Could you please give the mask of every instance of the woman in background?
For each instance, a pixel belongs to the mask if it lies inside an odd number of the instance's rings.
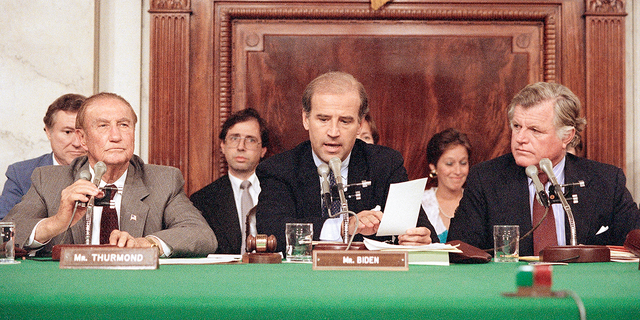
[[[471,146],[466,134],[460,132],[455,129],[449,128],[434,135],[427,144],[427,159],[430,171],[429,179],[437,179],[436,187],[425,190],[422,200],[422,207],[434,228],[441,243],[446,242],[450,221],[455,215],[455,211],[463,194],[463,189],[469,170],[469,161],[471,154]]]

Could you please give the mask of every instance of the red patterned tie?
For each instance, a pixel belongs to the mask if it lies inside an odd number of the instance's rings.
[[[557,245],[557,239],[555,221],[553,210],[550,206],[547,216],[537,229],[533,231],[534,253],[535,255],[539,255],[540,251],[549,246],[553,246]],[[543,217],[546,209],[536,200],[534,198],[533,205],[533,225],[535,226]],[[544,186],[547,183],[548,179],[547,175],[543,173],[539,173],[539,179]]]
[[[100,231],[100,244],[109,244],[109,238],[112,231],[119,228],[117,212],[115,208],[114,197],[117,192],[116,186],[112,184],[105,186],[105,188],[112,188],[110,195],[110,205],[106,206],[103,206],[102,213]]]

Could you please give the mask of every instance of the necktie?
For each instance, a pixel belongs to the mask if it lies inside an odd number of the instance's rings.
[[[331,210],[331,214],[335,217],[341,210],[341,206],[340,201],[336,200],[332,200],[330,208]],[[334,174],[332,170],[330,170],[329,173],[328,177],[330,186],[330,190],[332,191],[337,189],[337,185]],[[323,202],[322,211],[322,216],[325,218],[329,218],[327,211],[327,204]]]
[[[539,255],[540,251],[549,246],[557,245],[557,239],[555,222],[553,210],[550,206],[547,216],[537,229],[533,231],[534,253],[535,255]],[[543,217],[546,209],[534,199],[533,204],[533,225],[535,226]],[[548,179],[547,175],[543,173],[538,175],[543,186],[547,183]]]
[[[246,180],[241,183],[240,187],[241,191],[241,209],[242,217],[240,225],[241,225],[242,242],[241,253],[245,253],[246,243],[246,236],[251,229],[255,229],[255,227],[252,228],[249,221],[246,219],[250,218],[248,215],[249,211],[254,207],[253,201],[249,192],[249,188],[251,185],[251,181]],[[250,228],[247,231],[247,225]]]
[[[100,244],[109,244],[109,237],[112,231],[119,228],[117,213],[115,208],[114,197],[117,192],[116,185],[111,184],[104,187],[106,188],[104,189],[113,188],[110,193],[110,198],[109,205],[103,206],[102,213],[100,229]]]

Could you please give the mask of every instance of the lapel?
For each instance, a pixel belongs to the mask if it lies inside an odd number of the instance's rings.
[[[214,210],[213,214],[216,220],[220,221],[222,226],[228,234],[231,247],[234,249],[240,250],[243,234],[242,236],[238,214],[238,210],[236,206],[233,188],[229,176],[225,175],[222,179],[223,179],[220,192],[224,200],[220,204],[220,210]],[[225,228],[226,225],[229,228]]]
[[[576,162],[577,162],[578,158],[571,154],[567,153],[566,156],[564,174],[565,172],[565,184],[577,182],[580,180],[584,181],[586,187],[582,188],[578,187],[573,187],[572,193],[578,196],[578,203],[571,203],[569,204],[576,223],[576,234],[578,242],[582,241],[581,235],[588,234],[592,230],[584,230],[589,224],[580,224],[581,219],[576,216],[582,214],[582,218],[592,210],[585,210],[582,206],[587,202],[580,202],[580,198],[585,197],[585,198],[591,196],[586,192],[589,192],[589,187],[593,178],[592,176],[582,174],[584,171],[580,169]],[[565,214],[565,235],[566,243],[570,245],[571,234],[570,225],[566,213]]]
[[[149,206],[143,201],[150,193],[143,180],[143,172],[142,168],[143,164],[134,157],[130,162],[124,187],[122,197],[122,201],[120,211],[120,229],[126,231],[135,238],[142,237],[147,217],[149,210]]]
[[[311,211],[315,215],[321,216],[321,190],[319,176],[317,172],[317,168],[313,160],[312,151],[310,143],[307,141],[303,147],[299,159],[297,174],[299,178],[297,180],[297,193],[302,192],[309,191],[309,193],[301,195],[303,203],[298,203],[297,206],[305,206],[306,202],[309,206],[309,208],[300,207],[296,208],[296,212],[307,212]]]
[[[368,176],[369,167],[365,153],[366,144],[363,142],[356,140],[352,152],[349,164],[348,183],[349,184],[362,182],[362,180],[371,180]],[[370,186],[366,188],[357,188],[361,193],[361,200],[358,201],[354,198],[349,199],[348,203],[350,211],[358,212],[371,209],[366,205],[373,206],[373,204],[365,204],[373,198],[373,194],[374,186]],[[384,205],[384,203],[379,205]]]

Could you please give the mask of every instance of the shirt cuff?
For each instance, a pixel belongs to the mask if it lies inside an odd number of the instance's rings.
[[[343,219],[341,216],[336,218],[332,218],[325,220],[320,235],[319,239],[322,241],[336,241],[341,242],[343,241],[341,233]]]
[[[45,242],[46,243],[41,243],[35,240],[35,233],[38,226],[45,219],[42,219],[36,224],[31,233],[29,238],[28,238],[27,242],[24,246],[25,250],[26,249],[36,250],[41,248],[51,241],[51,239]]]

